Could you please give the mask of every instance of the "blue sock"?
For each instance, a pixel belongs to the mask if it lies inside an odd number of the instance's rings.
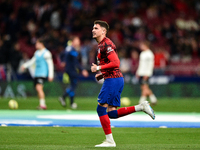
[[[118,114],[117,110],[115,110],[108,112],[108,114],[109,118],[114,119],[118,118]]]
[[[70,96],[71,106],[74,102],[74,96],[72,96],[71,98]]]

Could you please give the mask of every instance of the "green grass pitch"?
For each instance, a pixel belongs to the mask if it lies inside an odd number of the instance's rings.
[[[89,150],[95,149],[99,149],[134,150],[187,150],[200,150],[200,128],[112,128],[114,138],[116,142],[117,146],[116,148],[95,148],[94,145],[99,144],[105,139],[104,134],[102,128],[92,128],[70,127],[0,127],[0,150],[69,150],[80,150],[84,149]],[[199,108],[200,104],[199,98],[159,98],[158,104],[152,108],[157,112],[200,112]],[[96,102],[97,97],[77,97],[75,100],[78,105],[78,110],[96,110],[97,100]],[[38,104],[38,99],[35,97],[29,97],[31,98],[24,99],[16,98],[19,104],[19,109],[35,109]],[[49,110],[65,110],[66,108],[61,107],[58,102],[57,97],[47,97],[46,99]],[[8,109],[8,103],[9,99],[0,98],[0,109]],[[131,98],[131,104],[134,105],[138,103],[138,98]],[[14,112],[14,110],[10,110]]]
[[[195,128],[169,128],[165,129],[157,128],[112,128],[113,133],[117,146],[116,148],[95,148],[94,145],[99,144],[104,140],[103,132],[101,128],[61,127],[57,128],[58,127],[0,127],[1,138],[0,139],[0,149],[3,150],[13,149],[14,150],[80,150],[85,149],[87,150],[100,149],[133,150],[169,150],[176,149],[180,150],[191,149],[191,150],[200,149],[200,130]]]
[[[200,99],[198,98],[158,98],[158,103],[156,106],[152,106],[155,112],[200,112],[199,105],[200,107]],[[97,104],[97,97],[75,97],[75,101],[78,105],[78,109],[76,110],[96,110]],[[20,98],[16,98],[16,101],[17,99],[19,105],[19,109],[36,109],[39,103],[38,99],[35,97],[29,97],[26,99]],[[48,97],[47,96],[46,101],[48,108],[48,110],[64,110],[67,108],[64,108],[60,105],[58,101],[58,97]],[[9,109],[8,106],[8,101],[11,99],[7,98],[0,98],[0,109]],[[138,103],[139,99],[140,98],[135,98],[134,97],[130,98],[131,101],[131,105],[135,105]],[[69,101],[67,98],[67,102],[69,105]],[[68,109],[70,108],[68,104],[67,110]]]

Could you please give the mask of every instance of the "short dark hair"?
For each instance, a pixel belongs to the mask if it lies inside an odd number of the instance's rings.
[[[95,22],[94,20],[94,24],[99,24],[100,26],[105,28],[108,33],[109,27],[109,26],[107,22],[105,21],[100,20],[96,20]]]
[[[70,36],[69,40],[73,41],[74,39],[79,38],[79,36],[73,35],[71,36]]]
[[[71,36],[70,37],[67,43],[68,46],[71,46],[73,41],[74,41],[74,39],[78,38],[80,40],[79,36],[73,35]]]
[[[44,45],[46,44],[46,39],[42,37],[41,37],[36,40]]]
[[[150,48],[151,44],[149,41],[145,40],[140,42],[142,43],[140,44],[143,44]]]

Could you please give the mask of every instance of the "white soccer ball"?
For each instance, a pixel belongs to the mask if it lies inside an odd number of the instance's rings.
[[[18,109],[18,102],[15,100],[10,100],[8,103],[8,105],[10,109]]]
[[[121,104],[124,106],[130,106],[131,102],[129,98],[127,97],[122,97],[121,100]]]

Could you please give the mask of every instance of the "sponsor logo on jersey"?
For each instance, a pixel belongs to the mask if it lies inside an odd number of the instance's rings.
[[[107,53],[111,52],[112,51],[114,50],[110,47],[107,48]]]

